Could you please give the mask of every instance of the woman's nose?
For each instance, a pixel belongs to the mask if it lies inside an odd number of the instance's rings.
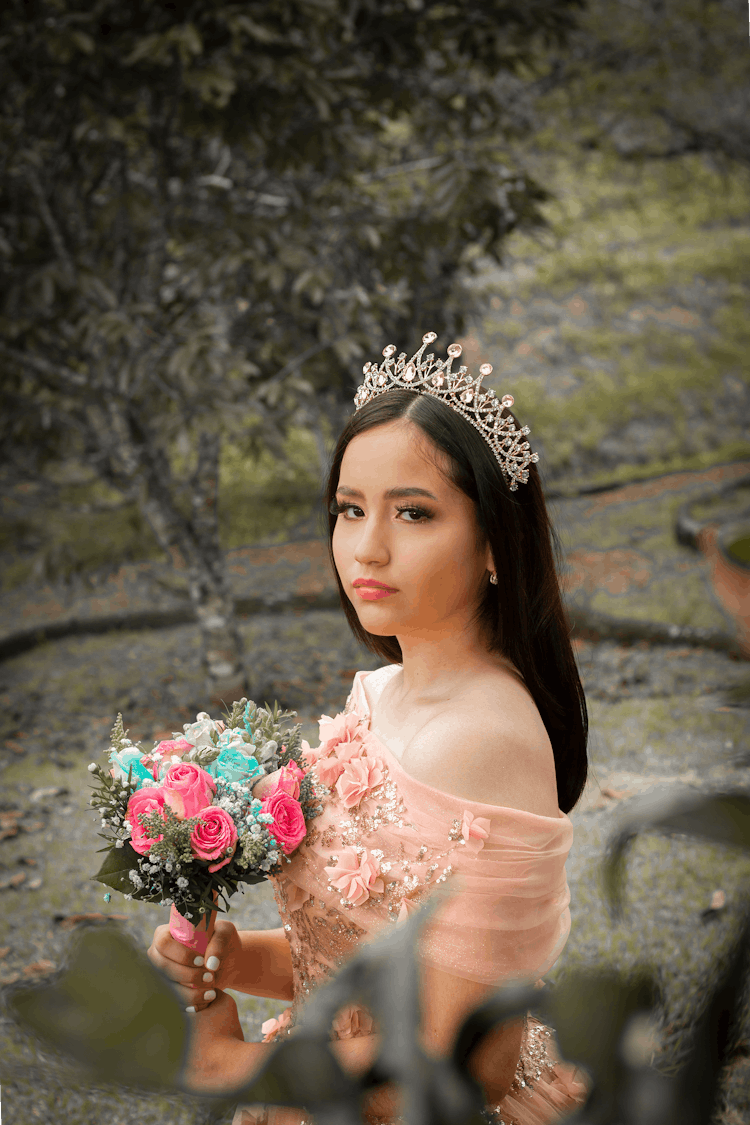
[[[387,533],[381,522],[374,520],[368,520],[366,525],[362,525],[355,547],[354,556],[357,562],[363,565],[367,564],[371,560],[380,562],[387,561],[389,553],[387,542]]]

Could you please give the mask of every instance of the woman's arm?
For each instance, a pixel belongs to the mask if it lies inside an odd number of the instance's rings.
[[[241,1088],[258,1073],[276,1047],[276,1043],[245,1042],[236,1019],[236,1007],[229,997],[220,992],[216,1002],[192,1017],[191,1051],[187,1071],[191,1087],[198,1093]],[[422,965],[422,1000],[423,1022],[418,1034],[422,1049],[433,1058],[443,1059],[451,1049],[458,1029],[465,1018],[493,989]],[[469,1071],[480,1085],[487,1105],[498,1105],[510,1090],[519,1056],[522,1036],[522,1022],[517,1021],[491,1033],[469,1059]],[[330,1045],[342,1068],[354,1078],[367,1072],[377,1056],[380,1039],[376,1034],[332,1041]],[[402,1115],[402,1094],[396,1085],[388,1084],[368,1093],[363,1109],[368,1113],[387,1118]],[[282,931],[245,931],[250,937],[277,934],[287,943]],[[296,1120],[278,1121],[274,1125],[296,1125]],[[247,949],[252,950],[253,942],[249,939]]]
[[[291,1002],[294,997],[291,952],[283,927],[271,930],[249,930],[237,931],[241,948],[235,957],[231,975],[222,981],[221,987],[253,995]]]
[[[282,1039],[268,1043],[246,1042],[238,1019],[236,1003],[228,993],[218,990],[216,1001],[190,1016],[188,1051],[183,1073],[187,1088],[196,1093],[212,1093],[236,1090],[251,1082],[263,1067]],[[375,1059],[379,1040],[377,1036],[369,1035],[346,1040],[332,1041],[331,1046],[343,1069],[353,1076],[359,1076],[367,1071]]]
[[[420,967],[422,1020],[421,1041],[424,1052],[436,1058],[445,1057],[450,1052],[461,1025],[468,1015],[492,994],[494,987],[466,980],[423,963]],[[512,1084],[519,1059],[523,1032],[523,1022],[518,1020],[494,1030],[468,1058],[468,1071],[482,1087],[487,1105],[496,1105],[506,1096]]]

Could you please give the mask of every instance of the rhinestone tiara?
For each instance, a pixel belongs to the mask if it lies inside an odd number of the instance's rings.
[[[405,351],[393,360],[397,348],[390,344],[383,349],[384,361],[378,369],[376,363],[368,362],[363,367],[364,381],[357,390],[354,400],[356,412],[368,402],[392,389],[401,388],[429,394],[445,402],[469,421],[483,436],[492,450],[507,480],[511,491],[517,490],[518,484],[528,482],[528,464],[539,460],[539,454],[530,452],[529,443],[521,440],[530,432],[528,425],[518,430],[512,417],[501,417],[504,409],[512,407],[515,398],[508,394],[498,401],[492,389],[481,391],[482,378],[492,373],[492,364],[481,364],[479,377],[474,380],[463,365],[454,373],[451,365],[462,353],[462,346],[455,342],[447,347],[448,361],[436,360],[432,353],[423,358],[424,349],[437,338],[437,333],[429,332],[422,337],[422,346],[407,363]]]

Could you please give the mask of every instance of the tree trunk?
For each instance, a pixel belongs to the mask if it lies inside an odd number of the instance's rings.
[[[236,618],[235,603],[220,546],[217,513],[220,435],[205,430],[199,437],[196,469],[190,482],[192,514],[188,520],[176,507],[170,463],[157,443],[139,424],[142,420],[129,416],[115,401],[109,400],[109,419],[117,439],[108,451],[113,483],[138,485],[138,505],[161,547],[176,567],[186,571],[190,599],[201,631],[202,662],[206,678],[206,694],[211,704],[230,703],[248,693],[247,678],[242,655],[243,648]]]
[[[220,447],[220,435],[204,432],[199,437],[197,466],[192,481],[192,525],[198,550],[186,561],[191,598],[201,630],[203,664],[206,676],[206,691],[212,703],[222,702],[230,707],[233,701],[247,693],[247,677],[242,655],[242,642],[236,618],[234,597],[226,573],[225,563],[220,549],[218,519],[218,486]]]

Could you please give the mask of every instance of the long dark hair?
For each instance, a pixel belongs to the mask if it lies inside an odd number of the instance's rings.
[[[371,634],[363,628],[338,576],[333,553],[333,535],[337,516],[331,511],[339,481],[341,461],[351,439],[379,425],[402,419],[417,425],[432,445],[446,456],[449,481],[474,501],[481,549],[489,542],[496,569],[498,585],[487,583],[472,623],[478,625],[489,649],[511,661],[517,667],[534,699],[548,733],[554,751],[559,809],[567,813],[577,803],[587,778],[588,715],[584,692],[570,638],[570,625],[561,597],[558,575],[564,557],[558,535],[549,517],[537,465],[529,464],[529,480],[512,493],[495,457],[485,439],[461,415],[434,397],[396,388],[370,401],[349,418],[335,448],[324,497],[329,519],[329,556],[339,588],[342,606],[352,632],[361,644],[390,663],[402,663],[402,653],[397,638]],[[445,471],[436,457],[435,466],[445,476]],[[516,418],[506,409],[502,416]]]

